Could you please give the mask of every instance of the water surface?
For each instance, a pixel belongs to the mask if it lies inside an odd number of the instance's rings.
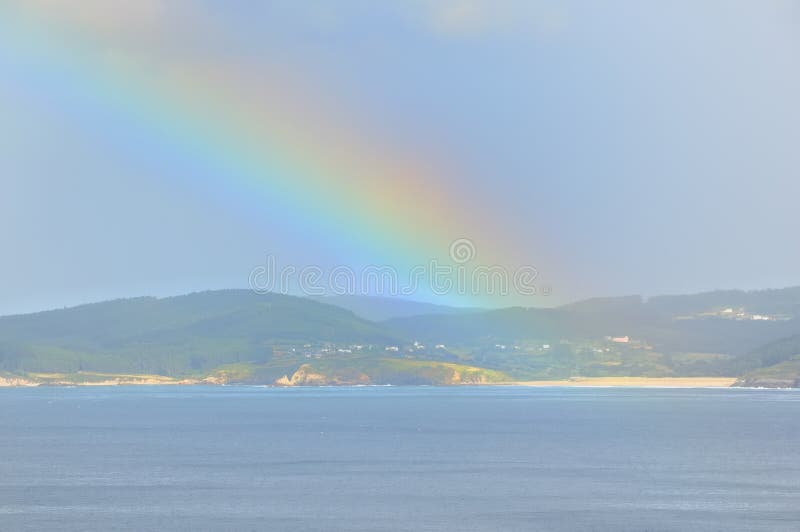
[[[699,390],[481,387],[374,387],[282,389],[251,387],[0,388],[0,530],[349,530],[501,531],[506,530],[800,530],[800,392],[716,389]]]

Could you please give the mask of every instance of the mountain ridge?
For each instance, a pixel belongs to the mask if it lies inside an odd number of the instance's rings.
[[[800,335],[800,287],[763,291],[720,291],[678,296],[595,298],[553,308],[460,309],[410,301],[339,299],[351,309],[334,304],[337,299],[312,299],[279,294],[260,295],[246,290],[215,290],[163,298],[141,297],[86,304],[70,308],[0,317],[0,369],[9,381],[25,375],[84,375],[149,375],[178,380],[274,384],[284,382],[377,383],[414,383],[453,384],[469,373],[473,382],[517,381],[582,377],[740,377],[740,383],[770,382],[795,385],[794,346],[785,355],[769,357],[784,344],[793,346]],[[442,310],[435,314],[408,315],[411,310]],[[362,315],[368,312],[373,316],[394,316],[384,320],[367,320]],[[362,316],[350,310],[360,304]]]

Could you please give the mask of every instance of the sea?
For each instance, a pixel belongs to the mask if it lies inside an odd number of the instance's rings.
[[[0,388],[0,530],[133,531],[153,530],[400,531],[751,531],[800,530],[800,390],[474,387],[359,387],[285,388],[233,386]]]

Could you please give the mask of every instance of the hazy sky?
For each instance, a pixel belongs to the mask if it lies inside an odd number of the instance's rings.
[[[534,264],[553,295],[529,300],[532,306],[597,295],[677,293],[722,288],[765,288],[800,284],[800,208],[800,1],[782,0],[552,2],[490,0],[207,2],[190,1],[0,0],[0,313],[24,312],[122,296],[174,294],[210,288],[247,287],[249,271],[270,253],[286,264],[350,265],[416,263],[459,236],[474,240],[480,260]]]

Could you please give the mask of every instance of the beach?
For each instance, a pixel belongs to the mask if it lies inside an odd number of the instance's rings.
[[[737,379],[732,377],[577,377],[572,379],[562,380],[543,380],[514,382],[510,384],[521,386],[542,387],[554,386],[565,387],[640,387],[663,388],[694,388],[731,387]]]

